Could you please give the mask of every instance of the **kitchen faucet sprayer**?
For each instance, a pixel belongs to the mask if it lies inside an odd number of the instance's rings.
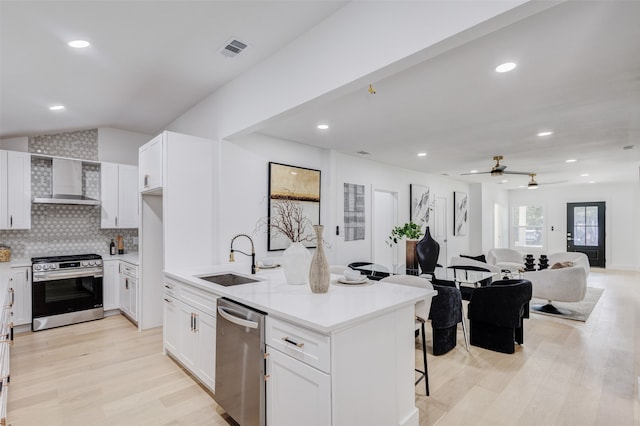
[[[256,274],[255,251],[254,244],[252,239],[249,235],[245,234],[238,234],[232,238],[230,247],[230,251],[229,262],[234,262],[235,260],[234,255],[234,251],[236,251],[247,256],[250,256],[252,260],[251,269],[251,274]],[[242,251],[238,250],[234,250],[233,245],[234,241],[239,237],[244,237],[248,238],[251,244],[251,254],[248,254]]]

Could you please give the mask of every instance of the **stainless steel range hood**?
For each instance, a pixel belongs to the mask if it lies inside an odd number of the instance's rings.
[[[74,160],[54,158],[52,160],[52,194],[44,197],[35,197],[32,202],[42,204],[62,204],[85,205],[100,205],[100,200],[90,198],[83,195],[82,190],[82,162],[78,160]]]

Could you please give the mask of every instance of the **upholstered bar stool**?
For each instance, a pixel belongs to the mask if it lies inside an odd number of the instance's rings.
[[[423,370],[415,369],[415,371],[421,374],[419,378],[415,383],[417,385],[423,378],[425,381],[426,396],[429,396],[429,386],[428,377],[427,358],[425,328],[425,323],[428,318],[431,305],[431,300],[427,301],[419,301],[415,307],[415,330],[421,335],[423,364]],[[420,288],[433,289],[432,284],[425,278],[409,275],[393,275],[384,278],[379,281],[383,282],[418,287]]]

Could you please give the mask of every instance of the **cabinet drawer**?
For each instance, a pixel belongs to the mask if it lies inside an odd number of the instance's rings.
[[[266,328],[265,332],[266,344],[283,352],[294,358],[306,363],[325,372],[330,373],[330,337],[294,325],[268,316],[266,318]]]
[[[137,266],[124,262],[121,263],[122,267],[122,273],[128,276],[136,278],[138,274],[137,275],[138,270]]]
[[[169,280],[165,278],[163,285],[163,291],[164,295],[173,297],[177,297],[179,293],[180,284],[174,281]]]
[[[206,291],[187,285],[181,285],[179,288],[179,292],[176,296],[183,302],[212,316],[215,318],[216,314],[216,305],[218,297],[215,295]]]

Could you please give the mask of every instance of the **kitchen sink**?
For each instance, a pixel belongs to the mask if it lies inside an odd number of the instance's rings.
[[[219,274],[203,276],[198,276],[196,277],[219,285],[226,286],[232,286],[244,284],[251,283],[259,282],[260,280],[247,277],[242,275],[238,275],[233,273],[221,273]]]

